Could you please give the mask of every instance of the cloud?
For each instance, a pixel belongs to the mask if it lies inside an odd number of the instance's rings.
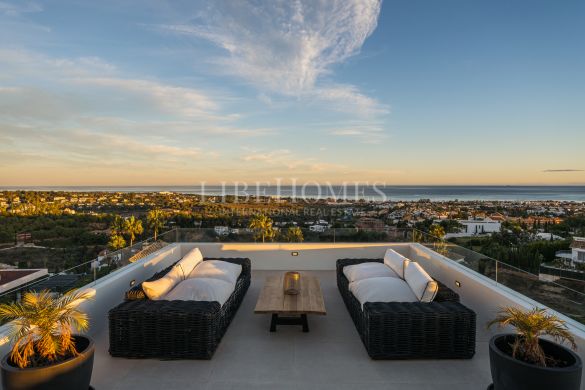
[[[349,85],[334,85],[336,86],[318,88],[313,92],[315,96],[324,101],[332,104],[332,108],[338,111],[345,112],[352,111],[363,117],[385,115],[390,113],[390,108],[386,105],[380,103],[374,99],[359,92],[355,86]]]
[[[267,2],[260,6],[251,2],[246,4],[223,1],[213,2],[209,14],[204,16],[201,24],[189,25],[167,25],[163,28],[177,33],[193,35],[208,40],[227,51],[229,55],[218,60],[233,73],[272,90],[282,90],[294,94],[313,88],[319,77],[329,72],[330,66],[342,62],[359,51],[365,40],[375,29],[380,8],[380,2],[376,0],[340,0],[327,2],[307,1]]]
[[[362,121],[354,121],[335,128],[329,131],[329,134],[335,136],[348,137],[356,139],[362,143],[370,144],[377,143],[388,137],[383,128],[380,124],[373,123]]]
[[[388,108],[362,93],[354,86],[322,81],[331,74],[333,65],[342,63],[359,52],[365,41],[376,28],[381,6],[380,0],[357,0],[305,1],[264,2],[261,6],[252,2],[213,1],[207,11],[190,24],[179,24],[158,26],[164,31],[207,40],[223,50],[226,54],[212,60],[225,72],[245,80],[261,90],[301,98],[321,100],[340,112],[350,110],[360,115],[387,114]]]
[[[166,133],[227,135],[248,137],[269,135],[274,131],[269,128],[241,127],[236,124],[242,115],[236,112],[226,112],[224,106],[234,99],[226,93],[170,84],[155,80],[128,78],[115,66],[98,57],[63,58],[46,56],[35,52],[0,48],[0,106],[0,120],[39,124],[46,120],[55,125],[58,121],[66,121],[68,126],[73,122],[82,127],[107,131],[113,128],[136,135],[148,131],[160,133],[162,128]],[[24,86],[21,80],[28,80]]]
[[[543,172],[550,173],[554,173],[571,172],[581,172],[585,171],[585,170],[579,169],[547,169],[542,171]]]
[[[28,126],[8,126],[0,124],[0,129],[10,143],[8,150],[0,144],[1,155],[0,160],[7,164],[13,163],[4,155],[5,151],[16,151],[24,155],[36,155],[36,160],[40,159],[72,165],[79,164],[100,166],[104,164],[112,166],[116,164],[123,168],[127,164],[144,168],[156,163],[172,168],[179,160],[183,166],[189,166],[202,157],[215,154],[199,147],[180,143],[164,137],[156,136],[131,137],[111,132],[110,133],[98,132],[82,128],[65,129],[61,128],[44,129]]]
[[[43,7],[38,3],[22,1],[14,2],[0,1],[0,14],[11,16],[18,16],[25,13],[34,13],[43,11]]]
[[[207,116],[208,113],[217,111],[219,108],[218,103],[208,96],[200,91],[194,89],[169,85],[147,80],[133,79],[109,78],[82,78],[74,80],[78,83],[92,85],[98,87],[110,88],[130,93],[133,99],[147,98],[157,106],[170,113],[174,113],[189,118]]]
[[[131,78],[115,66],[97,57],[66,58],[52,57],[30,51],[0,49],[0,177],[18,183],[25,181],[48,181],[53,176],[48,167],[61,174],[57,180],[78,180],[85,183],[99,180],[116,182],[123,176],[132,182],[134,175],[142,175],[144,181],[153,180],[148,175],[156,170],[159,180],[190,177],[214,170],[214,162],[225,148],[238,147],[238,138],[274,135],[274,129],[239,125],[242,116],[237,112],[226,110],[233,99],[228,93],[155,80]],[[80,177],[78,169],[91,170],[96,176]],[[20,172],[23,178],[17,175],[9,172]],[[121,176],[111,177],[111,171]]]
[[[240,178],[244,180],[259,180],[259,178],[266,178],[273,181],[277,178],[285,176],[287,180],[294,178],[304,181],[320,181],[324,178],[338,182],[346,180],[370,180],[374,181],[392,174],[401,174],[400,171],[359,166],[355,164],[348,165],[325,161],[320,158],[298,154],[287,149],[271,150],[258,150],[247,148],[243,148],[244,153],[239,158],[241,166],[237,169],[243,169],[244,174]]]

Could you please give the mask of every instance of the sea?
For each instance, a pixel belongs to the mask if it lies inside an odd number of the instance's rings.
[[[226,195],[288,197],[311,199],[330,198],[350,200],[363,199],[373,201],[414,201],[424,199],[428,199],[432,201],[471,201],[475,200],[496,201],[566,201],[585,202],[585,186],[456,186],[418,185],[414,186],[400,185],[319,185],[315,183],[300,186],[250,185],[204,185],[182,186],[32,186],[26,187],[0,186],[0,190],[60,191],[79,192],[121,192],[125,193],[134,192],[138,193],[151,192],[170,192],[211,196]]]

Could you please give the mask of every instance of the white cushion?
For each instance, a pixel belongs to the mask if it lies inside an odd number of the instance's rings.
[[[156,280],[152,281],[146,281],[142,283],[142,288],[145,293],[149,299],[156,300],[162,299],[162,297],[170,291],[180,282],[186,278],[182,269],[182,268],[177,265],[174,265],[169,272],[162,277]]]
[[[211,278],[194,278],[192,279],[187,279],[181,282],[162,299],[167,300],[182,300],[205,301],[217,301],[221,306],[227,301],[234,290],[234,285],[228,282],[219,279]]]
[[[198,264],[203,261],[203,256],[199,248],[194,248],[185,255],[177,264],[183,271],[186,278]]]
[[[358,264],[346,266],[343,269],[343,273],[347,278],[350,283],[360,280],[375,277],[398,277],[398,275],[391,269],[382,263],[376,262],[366,262]]]
[[[406,282],[396,277],[376,277],[361,280],[349,284],[349,289],[360,303],[363,306],[367,302],[417,302],[418,300],[411,289]]]
[[[241,265],[219,260],[208,260],[202,262],[194,268],[188,277],[191,278],[211,278],[223,280],[232,284],[235,285],[243,267]]]
[[[384,258],[384,264],[393,269],[396,274],[402,279],[404,279],[404,271],[408,265],[410,261],[408,259],[392,249],[387,249]]]
[[[408,284],[420,302],[431,302],[434,298],[438,290],[438,285],[424,270],[417,262],[410,262],[405,270],[405,280]]]

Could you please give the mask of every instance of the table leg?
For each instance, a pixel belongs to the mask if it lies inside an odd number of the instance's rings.
[[[270,332],[274,332],[276,331],[276,327],[278,320],[278,314],[272,314],[271,319],[270,328]]]
[[[277,325],[301,325],[303,333],[309,332],[308,320],[306,314],[302,314],[298,317],[279,317],[278,313],[273,313],[271,316],[270,328],[270,332],[276,332]]]
[[[306,314],[302,314],[301,317],[302,327],[302,331],[306,333],[307,332],[309,332],[309,328],[308,323],[307,316]]]

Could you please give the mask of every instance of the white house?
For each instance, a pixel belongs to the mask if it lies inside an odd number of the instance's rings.
[[[493,220],[488,217],[484,219],[462,220],[457,220],[462,226],[460,233],[450,233],[446,234],[445,238],[456,237],[463,237],[479,235],[490,234],[495,232],[499,232],[501,228],[501,222]]]
[[[216,234],[220,236],[225,236],[229,235],[230,231],[229,227],[225,226],[215,226],[214,229]]]
[[[463,226],[463,232],[469,235],[487,234],[495,232],[499,232],[501,228],[501,224],[499,221],[495,221],[489,218],[478,220],[461,220],[457,221]]]
[[[573,237],[573,240],[571,246],[572,257],[572,261],[574,264],[577,263],[585,263],[585,238],[583,237]]]
[[[321,233],[326,231],[327,230],[327,226],[318,224],[316,225],[312,225],[309,227],[310,231],[315,232]]]
[[[563,237],[556,235],[555,235],[551,233],[539,232],[534,235],[534,240],[546,240],[550,241],[551,240],[555,241],[559,240],[563,240]]]

